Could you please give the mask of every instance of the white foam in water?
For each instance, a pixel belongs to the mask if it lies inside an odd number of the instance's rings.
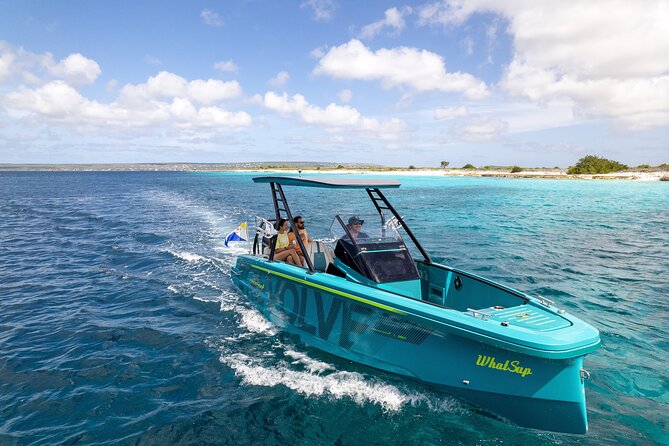
[[[221,353],[220,361],[232,368],[245,385],[272,386],[283,385],[301,394],[309,396],[329,396],[336,399],[349,398],[358,404],[371,403],[380,405],[384,410],[396,412],[406,405],[414,407],[424,405],[431,411],[442,412],[450,412],[463,409],[456,401],[444,395],[439,395],[428,392],[404,391],[393,385],[377,381],[357,372],[339,371],[331,364],[311,358],[305,353],[296,350],[294,346],[282,344],[280,340],[275,340],[271,348],[253,357],[243,353],[235,352],[241,342],[264,336],[274,336],[280,331],[257,310],[240,304],[240,295],[233,292],[225,292],[220,295],[221,311],[234,311],[242,317],[239,326],[248,331],[221,340],[222,344],[208,341],[209,346],[218,348]],[[277,357],[275,350],[290,361],[283,360],[281,356]]]
[[[232,368],[245,384],[267,386],[283,385],[301,394],[312,396],[318,396],[329,395],[338,399],[347,397],[359,404],[370,402],[380,404],[385,410],[394,411],[399,411],[407,399],[398,388],[387,384],[370,382],[362,375],[355,372],[339,371],[326,375],[322,375],[306,372],[292,370],[284,366],[265,367],[249,356],[239,353],[230,355],[222,355],[220,360]]]
[[[250,250],[248,242],[230,242],[228,246],[222,245],[216,246],[212,248],[215,251],[224,253],[232,255],[236,257],[237,256],[243,254],[248,254]]]
[[[284,354],[294,359],[293,364],[301,363],[308,369],[310,373],[315,373],[319,374],[330,370],[334,370],[333,366],[327,363],[310,358],[306,353],[299,352],[292,350],[286,350]]]
[[[254,333],[262,333],[273,337],[278,331],[274,325],[269,321],[257,310],[238,306],[235,310],[240,314],[242,319],[239,325]]]
[[[176,193],[162,192],[153,191],[147,196],[148,200],[161,202],[181,211],[186,211],[190,214],[206,222],[214,231],[214,235],[222,235],[219,229],[224,226],[224,222],[228,219],[213,211],[206,206],[191,201]]]
[[[249,332],[227,337],[218,341],[206,340],[208,346],[216,348],[221,352],[220,361],[232,368],[245,385],[272,386],[283,385],[301,394],[309,396],[328,396],[338,399],[349,398],[358,404],[372,403],[380,405],[386,411],[397,412],[407,405],[414,407],[423,406],[434,412],[446,412],[465,411],[464,407],[454,399],[447,396],[429,391],[402,390],[395,386],[356,372],[339,371],[331,364],[311,358],[306,353],[298,351],[291,345],[285,345],[277,338],[270,349],[252,356],[234,351],[239,343],[252,341],[259,336],[274,336],[279,330],[272,324],[257,310],[245,308],[238,304],[222,302],[222,306],[227,305],[242,316],[241,326]],[[289,363],[275,353],[278,349],[284,357],[291,358]],[[233,297],[231,292],[228,297]]]
[[[194,299],[206,302],[220,302],[220,311],[225,312],[232,312],[237,313],[240,317],[239,326],[247,330],[252,333],[264,334],[270,336],[275,336],[278,332],[276,327],[262,315],[262,313],[255,309],[244,305],[240,302],[240,297],[236,292],[225,290],[221,290],[220,296],[212,297],[193,296]],[[168,289],[174,291],[171,284]]]
[[[434,412],[444,413],[463,412],[467,410],[455,399],[442,394],[443,395],[415,392],[407,393],[407,404],[409,404],[413,407],[424,405],[430,410]]]
[[[199,262],[208,260],[206,258],[197,254],[192,253],[188,252],[183,252],[175,251],[170,249],[164,250],[176,257],[186,261],[190,263],[195,262]]]

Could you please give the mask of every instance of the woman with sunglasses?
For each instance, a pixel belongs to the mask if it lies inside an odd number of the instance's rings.
[[[294,265],[302,266],[300,259],[294,247],[290,242],[288,234],[288,221],[285,219],[280,219],[278,226],[278,233],[276,236],[276,242],[274,256],[274,260],[286,261],[288,263]]]

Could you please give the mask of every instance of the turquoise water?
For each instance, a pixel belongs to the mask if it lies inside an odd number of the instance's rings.
[[[379,444],[636,445],[669,444],[669,184],[659,182],[518,180],[485,178],[398,177],[404,186],[386,193],[434,258],[528,292],[546,296],[601,330],[602,348],[585,360],[592,377],[586,384],[590,432],[584,437],[521,429],[488,416],[462,402],[417,383],[343,361],[310,348],[268,324],[232,285],[228,272],[244,247],[224,248],[222,240],[238,223],[257,214],[271,215],[270,187],[251,183],[251,175],[170,173],[0,173],[0,444]],[[285,188],[293,210],[305,216],[311,236],[326,236],[334,213],[366,213],[372,210],[364,192]]]

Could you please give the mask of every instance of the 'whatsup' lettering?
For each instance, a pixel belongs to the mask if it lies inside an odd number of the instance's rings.
[[[486,367],[497,370],[503,371],[507,371],[511,373],[515,373],[521,375],[522,378],[532,374],[531,368],[527,367],[523,367],[520,365],[520,361],[516,360],[513,361],[507,360],[503,362],[496,362],[494,357],[489,356],[485,355],[479,355],[476,361],[476,365],[482,367]]]

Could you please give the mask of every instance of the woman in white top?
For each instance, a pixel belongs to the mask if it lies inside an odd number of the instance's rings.
[[[278,227],[278,231],[275,249],[274,260],[278,260],[285,261],[290,264],[301,266],[300,258],[297,253],[293,244],[290,243],[288,235],[288,221],[285,219],[280,219]]]

